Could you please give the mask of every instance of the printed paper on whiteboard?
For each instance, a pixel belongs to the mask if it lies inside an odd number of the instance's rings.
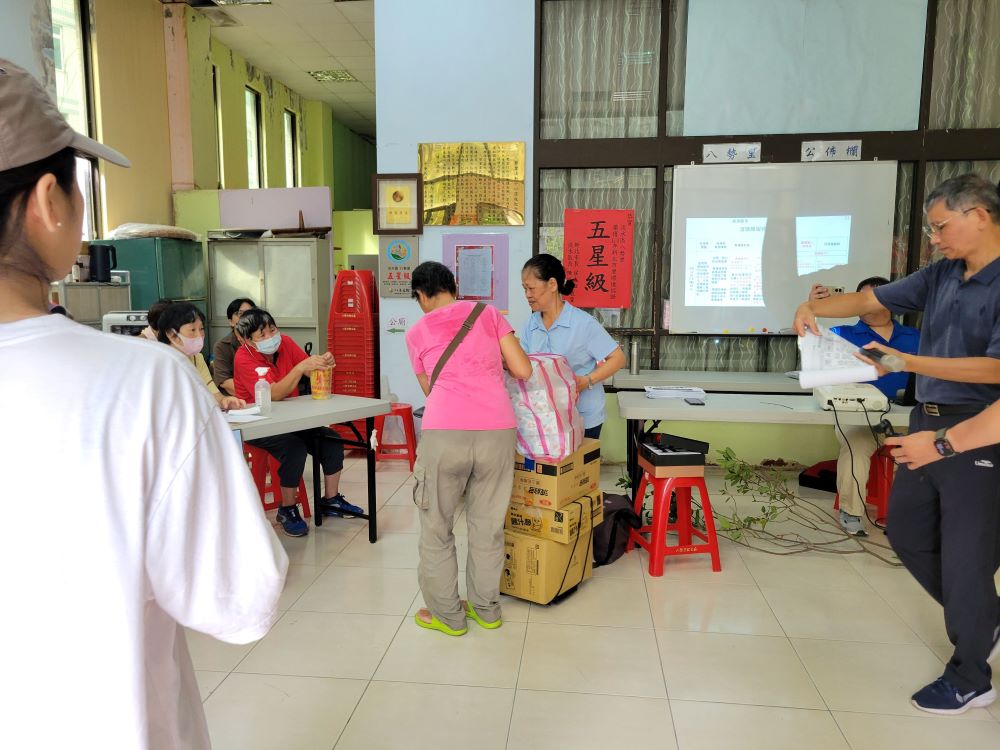
[[[841,216],[796,216],[796,240],[797,274],[802,276],[845,265],[849,262],[851,223],[851,215]]]
[[[875,366],[862,363],[855,355],[858,347],[821,326],[819,336],[809,332],[797,339],[802,366],[799,378],[800,386],[805,389],[823,385],[829,385],[875,381],[879,377]]]
[[[684,303],[687,307],[702,306],[721,307],[764,306],[762,262],[764,241],[768,217],[744,217],[714,218],[688,218],[686,225],[686,285]]]

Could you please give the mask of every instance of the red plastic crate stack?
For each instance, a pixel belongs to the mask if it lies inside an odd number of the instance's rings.
[[[374,274],[367,270],[346,270],[338,272],[331,302],[328,324],[328,350],[335,356],[336,364],[333,374],[333,393],[372,398],[377,397],[379,354],[377,344],[378,318],[377,298]],[[338,425],[333,428],[345,438],[357,439],[347,425]],[[361,436],[365,436],[364,419],[354,422]]]

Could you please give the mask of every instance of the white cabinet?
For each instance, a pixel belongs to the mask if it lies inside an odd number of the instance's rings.
[[[210,337],[213,343],[230,332],[225,310],[232,300],[242,297],[249,297],[272,314],[283,334],[291,336],[304,349],[309,342],[312,353],[323,353],[327,347],[327,327],[332,278],[332,259],[329,239],[299,238],[253,240],[213,240],[208,243],[211,305],[210,320]]]

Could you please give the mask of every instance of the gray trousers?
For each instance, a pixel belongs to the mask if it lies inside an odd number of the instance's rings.
[[[418,581],[426,605],[431,613],[450,628],[461,629],[467,624],[458,593],[458,568],[453,527],[464,497],[467,511],[468,549],[466,576],[468,600],[482,619],[491,623],[501,617],[499,585],[504,559],[504,522],[512,491],[515,442],[515,429],[503,430],[424,430],[419,444],[415,468],[414,502],[420,511],[420,525]]]

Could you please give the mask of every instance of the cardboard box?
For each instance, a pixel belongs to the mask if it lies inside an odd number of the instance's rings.
[[[586,509],[591,518],[591,528],[595,527],[603,521],[603,493],[598,491],[582,497],[581,503],[571,502],[561,509],[551,509],[512,503],[508,509],[505,525],[506,530],[514,531],[538,538],[551,540],[564,544],[570,543],[576,538],[579,528],[581,509]]]
[[[705,465],[654,465],[648,462],[644,457],[640,456],[638,462],[640,468],[654,478],[685,477],[703,477],[705,472]]]
[[[593,561],[592,530],[590,515],[584,514],[582,533],[566,544],[513,531],[505,531],[505,561],[500,583],[500,592],[540,604],[547,604],[558,596],[591,577]]]
[[[584,439],[580,449],[561,462],[551,463],[529,459],[520,454],[516,454],[512,501],[527,506],[560,509],[570,502],[599,489],[600,473],[600,442],[594,439]]]

